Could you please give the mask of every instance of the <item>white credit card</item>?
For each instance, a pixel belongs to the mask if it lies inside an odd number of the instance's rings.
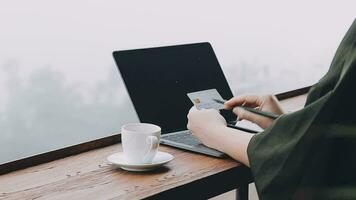
[[[196,91],[198,92],[188,93],[187,95],[192,102],[197,108],[198,110],[203,109],[214,109],[218,110],[223,109],[223,104],[219,103],[218,103],[213,99],[223,100],[223,99],[216,89],[208,89],[210,90]]]

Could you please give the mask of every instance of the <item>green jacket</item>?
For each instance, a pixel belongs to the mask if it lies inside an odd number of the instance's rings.
[[[328,72],[320,81],[311,88],[304,108],[293,113],[282,115],[267,129],[253,137],[248,147],[248,154],[252,171],[259,196],[261,200],[294,199],[356,199],[356,19],[342,41],[335,55]]]

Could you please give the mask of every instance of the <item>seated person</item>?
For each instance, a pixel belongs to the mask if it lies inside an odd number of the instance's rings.
[[[226,127],[226,120],[215,110],[198,110],[193,107],[188,114],[188,129],[206,145],[224,152],[245,165],[250,167],[255,180],[256,188],[261,199],[356,199],[356,19],[339,46],[328,72],[320,81],[311,88],[304,108],[296,112],[285,114],[279,105],[277,99],[272,95],[253,95],[239,96],[231,99],[224,104],[226,109],[232,109],[239,118],[248,120],[257,124],[265,130],[255,135]],[[246,106],[257,107],[262,110],[282,115],[274,120],[235,107],[242,104]]]

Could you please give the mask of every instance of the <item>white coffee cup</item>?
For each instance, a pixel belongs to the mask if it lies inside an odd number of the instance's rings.
[[[161,128],[157,125],[145,123],[132,123],[121,126],[121,130],[122,146],[125,160],[128,164],[147,164],[151,163],[155,155],[156,155],[159,144],[161,132]]]

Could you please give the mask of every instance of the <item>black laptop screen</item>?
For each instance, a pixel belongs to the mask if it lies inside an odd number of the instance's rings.
[[[209,43],[192,44],[144,49],[121,51],[114,52],[114,57],[131,99],[141,122],[152,123],[162,127],[162,133],[167,133],[186,129],[187,119],[187,114],[192,105],[186,94],[192,92],[208,89],[216,88],[224,99],[228,99],[232,97],[231,91],[211,46]]]

